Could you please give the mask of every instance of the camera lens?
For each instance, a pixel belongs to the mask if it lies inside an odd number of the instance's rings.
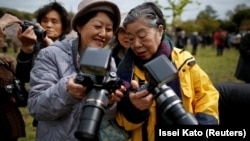
[[[75,134],[76,138],[81,139],[83,139],[89,141],[95,140],[97,132],[98,131],[102,116],[103,116],[104,112],[103,110],[94,106],[86,106],[83,110],[82,116],[80,120],[79,129]]]
[[[103,89],[94,89],[90,91],[85,101],[82,112],[80,122],[78,129],[75,133],[75,137],[80,140],[91,141],[95,140],[101,121],[107,107],[108,103],[108,91]]]
[[[166,85],[164,85],[160,87],[156,96],[156,98],[155,96],[159,108],[163,113],[163,115],[170,119],[172,121],[176,124],[183,125],[198,125],[198,123],[195,117],[193,117],[193,115],[187,112],[186,111],[182,104],[180,99],[170,87]]]

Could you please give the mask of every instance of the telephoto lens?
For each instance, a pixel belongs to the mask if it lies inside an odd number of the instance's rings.
[[[84,104],[80,120],[80,123],[78,129],[75,133],[75,137],[80,140],[89,141],[93,141],[97,140],[97,134],[102,118],[105,113],[108,103],[108,91],[104,89],[92,89],[88,94]]]
[[[87,95],[84,100],[79,126],[77,130],[74,135],[78,139],[84,141],[98,141],[98,133],[102,119],[108,107],[108,102],[109,98],[113,92],[121,87],[121,80],[117,77],[116,72],[112,71],[110,66],[111,62],[111,50],[107,49],[91,47],[87,47],[87,48],[83,56],[80,57],[80,68],[81,72],[77,76],[75,82],[84,86],[87,87]],[[99,57],[93,60],[93,56]]]
[[[155,96],[156,101],[160,110],[163,114],[163,115],[171,120],[174,124],[179,125],[198,125],[198,122],[194,116],[186,111],[180,99],[170,87],[166,85],[164,85],[159,88],[157,88],[158,90],[156,91],[158,91]]]
[[[160,55],[152,60],[145,64],[144,67],[146,71],[145,75],[147,80],[148,80],[148,84],[143,87],[146,87],[149,91],[149,92],[153,93],[156,100],[157,105],[160,110],[165,117],[170,119],[174,124],[181,125],[198,125],[198,121],[197,120],[191,113],[187,112],[183,105],[181,100],[172,89],[172,88],[166,85],[169,82],[175,79],[177,76],[178,71],[171,61],[164,55]],[[164,66],[160,68],[159,70],[157,66]]]

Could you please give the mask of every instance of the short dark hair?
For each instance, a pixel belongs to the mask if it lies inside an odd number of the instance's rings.
[[[62,22],[62,30],[63,28],[62,33],[63,35],[60,36],[62,36],[69,33],[70,33],[71,29],[70,22],[70,17],[67,11],[60,3],[56,2],[52,2],[48,4],[43,6],[44,7],[39,8],[37,12],[37,19],[36,17],[37,22],[41,24],[42,20],[43,17],[49,12],[53,10],[57,11],[58,15],[59,14],[61,22]]]
[[[82,26],[86,24],[89,20],[98,14],[98,12],[102,12],[106,13],[111,20],[115,18],[114,14],[110,13],[111,12],[104,11],[100,10],[102,11],[92,11],[84,15],[84,18],[78,18],[76,21],[76,25],[78,26]],[[113,29],[115,29],[116,25],[114,23],[113,25]]]
[[[151,2],[145,2],[131,9],[124,20],[123,25],[125,28],[128,24],[132,23],[140,18],[143,18],[147,20],[148,26],[153,27],[159,27],[157,26],[162,25],[164,30],[166,29],[165,21],[164,16],[161,10],[155,3]]]

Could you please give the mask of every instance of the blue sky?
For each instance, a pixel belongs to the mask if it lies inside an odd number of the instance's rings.
[[[200,11],[205,9],[206,5],[210,5],[217,11],[219,18],[225,19],[226,12],[229,10],[233,10],[234,9],[236,5],[244,3],[250,6],[250,0],[195,0],[193,1],[197,1],[201,3],[201,5],[195,4],[189,4],[185,9],[184,13],[183,13],[181,18],[184,20],[191,19],[195,19],[197,15]],[[6,7],[15,8],[15,9],[29,12],[33,12],[45,4],[55,0],[0,0],[0,7]],[[122,12],[124,12],[128,11],[132,8],[139,4],[143,3],[145,0],[114,0],[112,1],[117,4]],[[61,3],[66,9],[75,13],[77,12],[77,7],[81,0],[56,0],[57,1]],[[167,5],[167,0],[159,0],[160,4],[168,6]],[[169,12],[165,11],[164,13],[170,16],[171,12]],[[151,0],[146,0],[147,1],[153,1]]]

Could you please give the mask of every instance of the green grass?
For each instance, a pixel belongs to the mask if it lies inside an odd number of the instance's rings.
[[[234,82],[241,82],[234,77],[234,74],[239,56],[239,51],[234,48],[230,48],[229,50],[225,50],[223,56],[216,56],[216,52],[215,47],[209,46],[210,47],[201,48],[203,47],[198,47],[197,54],[195,57],[197,62],[200,66],[209,76],[211,80],[214,84],[222,82],[229,82],[227,81]],[[21,112],[22,112],[26,127],[26,137],[24,138],[20,138],[19,141],[34,141],[35,139],[35,135],[36,129],[32,126],[32,122],[33,118],[30,115],[27,109],[28,108],[20,108]],[[11,50],[9,50],[9,53],[15,56],[17,55]],[[187,50],[191,50],[191,46],[187,47]]]
[[[23,118],[25,122],[26,137],[21,138],[17,141],[35,141],[36,132],[36,128],[32,126],[33,119],[29,113],[27,107],[23,107],[25,108],[19,108],[23,116]]]
[[[243,82],[238,80],[234,77],[234,75],[239,57],[239,53],[237,49],[233,48],[227,49],[224,50],[223,56],[216,56],[216,48],[214,47],[209,46],[204,48],[200,47],[198,49],[197,54],[195,57],[197,62],[200,66],[209,76],[211,80],[214,84],[222,82]],[[188,50],[191,50],[191,47],[188,47]]]

